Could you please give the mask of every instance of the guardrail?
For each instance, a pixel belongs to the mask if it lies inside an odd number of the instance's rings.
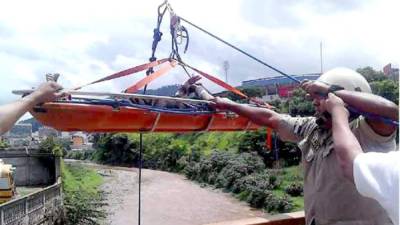
[[[42,224],[56,224],[62,220],[63,212],[62,200],[61,179],[59,179],[55,184],[33,193],[21,198],[10,201],[1,205],[0,206],[0,225],[23,225],[27,224],[31,225]]]

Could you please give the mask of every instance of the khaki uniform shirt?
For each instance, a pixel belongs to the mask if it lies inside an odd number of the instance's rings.
[[[358,192],[354,184],[345,178],[338,164],[333,147],[333,140],[331,130],[319,127],[315,122],[317,118],[311,117],[293,117],[287,116],[284,121],[280,124],[279,130],[281,138],[285,140],[297,142],[302,152],[302,159],[304,170],[304,191],[306,223],[308,225],[314,221],[317,225],[323,224],[338,225],[381,225],[392,224],[384,209],[375,200],[361,196]],[[362,116],[351,122],[350,126],[353,132],[360,143],[363,151],[385,152],[395,150],[395,133],[388,137],[381,136],[375,133]]]

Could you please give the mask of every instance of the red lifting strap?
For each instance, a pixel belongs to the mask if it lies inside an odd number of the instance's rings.
[[[159,65],[169,60],[170,59],[167,58],[163,59],[148,63],[137,66],[118,72],[100,79],[84,85],[75,88],[72,90],[77,90],[82,88],[83,87],[93,84],[105,81],[110,80],[121,77],[136,73]]]
[[[135,84],[125,90],[126,93],[134,93],[157,78],[168,72],[170,70],[176,65],[176,61],[174,60],[172,60],[172,61],[168,63],[163,65],[159,70],[147,76],[139,81]]]
[[[216,84],[232,92],[241,96],[242,97],[247,99],[248,97],[243,93],[239,90],[232,86],[217,78],[213,76],[201,71],[186,64],[183,64],[186,66],[190,68],[203,76]]]
[[[272,150],[273,146],[272,145],[272,136],[273,130],[269,127],[267,127],[266,130],[266,148],[270,150]]]

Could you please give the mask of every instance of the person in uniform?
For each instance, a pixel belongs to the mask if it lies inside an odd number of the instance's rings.
[[[215,109],[228,110],[247,117],[257,124],[270,127],[279,133],[280,139],[297,143],[302,152],[302,162],[304,169],[304,195],[306,224],[359,225],[383,225],[392,223],[384,210],[376,200],[360,195],[353,183],[344,177],[335,154],[331,128],[332,122],[330,116],[322,106],[328,93],[333,93],[344,101],[346,105],[361,112],[372,113],[398,121],[398,106],[392,102],[381,97],[371,94],[371,89],[365,78],[360,74],[350,69],[344,68],[336,68],[323,74],[315,81],[304,81],[301,86],[313,100],[313,104],[316,110],[316,115],[312,117],[293,117],[275,112],[269,109],[252,107],[248,105],[239,104],[224,98],[217,97],[213,100]],[[383,152],[392,151],[396,149],[395,138],[397,127],[375,119],[366,118],[355,113],[350,116],[350,128],[365,152]]]

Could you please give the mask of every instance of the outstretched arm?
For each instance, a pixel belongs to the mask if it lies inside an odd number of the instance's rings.
[[[236,113],[239,115],[249,118],[253,122],[262,126],[267,126],[273,129],[278,129],[281,118],[282,119],[281,115],[271,110],[264,108],[253,107],[248,105],[236,103],[226,98],[215,97],[213,101],[214,103],[214,107],[223,110],[228,110]]]
[[[382,97],[373,94],[353,91],[343,90],[339,90],[334,93],[348,105],[362,112],[374,114],[391,119],[395,121],[399,120],[398,110],[398,106],[394,103]],[[379,120],[375,119],[367,118],[367,122],[376,133],[384,136],[388,136],[392,134],[398,128],[394,125],[386,124]],[[310,94],[314,98],[322,98],[317,94],[324,94],[328,93],[329,86],[323,83],[315,81],[316,82],[308,81],[303,83],[302,84],[302,88]]]
[[[334,145],[335,152],[340,166],[341,167],[345,177],[354,182],[353,170],[353,166],[354,160],[358,154],[363,153],[362,149],[358,141],[350,129],[348,120],[349,118],[349,113],[345,107],[343,100],[329,92],[327,100],[323,102],[324,106],[328,112],[332,115],[332,129]]]
[[[59,90],[63,88],[54,82],[48,82],[43,84],[35,91],[31,94],[20,99],[14,102],[4,105],[0,106],[0,135],[5,133],[12,128],[12,127],[19,118],[37,104],[44,102],[51,101],[61,96],[65,93],[55,93]]]

